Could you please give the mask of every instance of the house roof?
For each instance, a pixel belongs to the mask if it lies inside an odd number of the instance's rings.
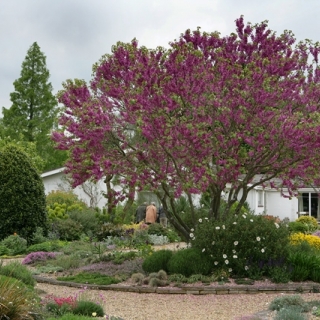
[[[41,178],[43,178],[57,174],[63,172],[65,169],[65,167],[60,167],[62,168],[59,168],[45,172],[41,174]]]

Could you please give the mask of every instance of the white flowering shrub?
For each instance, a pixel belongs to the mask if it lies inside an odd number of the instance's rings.
[[[242,276],[248,276],[254,273],[264,274],[268,274],[271,268],[285,262],[284,258],[286,255],[289,242],[289,230],[285,224],[275,220],[266,219],[264,216],[259,216],[248,214],[242,214],[238,216],[233,216],[226,220],[221,221],[201,219],[204,220],[199,223],[197,227],[190,236],[192,246],[201,250],[203,254],[207,255],[211,258],[213,266],[218,270],[225,269],[235,275]]]

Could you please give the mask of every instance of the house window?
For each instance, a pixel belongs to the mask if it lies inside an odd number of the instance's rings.
[[[319,200],[319,196],[317,193],[307,192],[305,193],[300,193],[298,199],[299,212],[305,212],[310,216],[317,218],[320,216],[319,211],[320,211]]]
[[[263,207],[264,205],[264,194],[262,190],[258,190],[257,193],[258,203],[258,207]]]

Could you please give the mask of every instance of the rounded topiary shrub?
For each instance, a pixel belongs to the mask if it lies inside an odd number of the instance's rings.
[[[178,251],[174,253],[168,263],[168,272],[171,274],[181,274],[188,277],[194,274],[198,274],[207,275],[212,271],[212,262],[210,258],[200,250],[196,248],[189,248],[183,249]]]
[[[46,201],[43,182],[40,176],[27,155],[17,147],[9,145],[0,151],[0,157],[0,240],[16,233],[31,243],[33,235],[37,227],[41,227],[46,234],[47,226],[47,222]]]
[[[149,273],[153,272],[157,272],[161,270],[168,272],[168,263],[174,253],[170,250],[166,250],[165,249],[157,251],[156,251],[151,254],[153,255],[147,256],[142,265],[142,267],[144,271]]]

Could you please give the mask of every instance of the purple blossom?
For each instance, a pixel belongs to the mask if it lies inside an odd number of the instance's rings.
[[[45,252],[39,251],[41,252],[33,252],[27,255],[22,262],[22,264],[32,264],[36,262],[37,261],[44,261],[48,259],[54,259],[56,258],[56,254],[52,252]]]

